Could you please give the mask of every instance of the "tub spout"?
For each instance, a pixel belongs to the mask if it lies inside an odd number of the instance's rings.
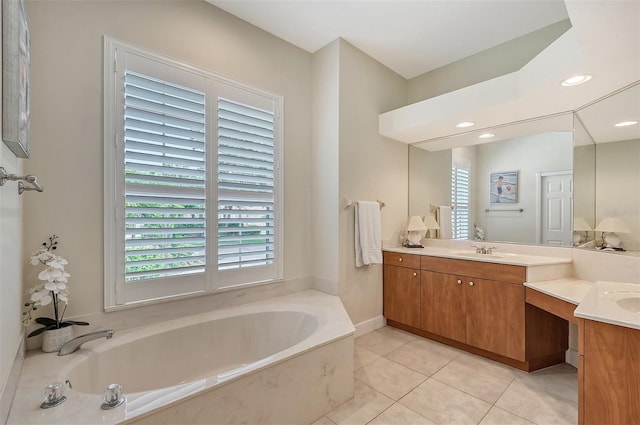
[[[103,330],[89,333],[75,338],[69,341],[62,346],[58,352],[58,356],[62,356],[70,354],[74,352],[80,348],[83,343],[100,338],[105,338],[110,339],[114,336],[115,330]]]

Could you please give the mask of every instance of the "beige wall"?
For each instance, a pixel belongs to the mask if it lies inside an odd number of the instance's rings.
[[[0,188],[0,423],[4,423],[7,413],[7,402],[11,401],[12,387],[13,383],[9,381],[10,373],[19,348],[22,334],[21,307],[23,303],[22,278],[22,266],[26,261],[22,254],[22,200],[18,195],[16,182],[8,182]],[[0,166],[4,167],[8,173],[22,174],[22,161],[17,159],[4,143],[0,142]],[[27,192],[22,197],[39,195],[34,192]]]
[[[382,239],[397,244],[401,226],[407,216],[407,175],[408,145],[380,136],[378,129],[378,114],[405,105],[406,101],[406,80],[393,72],[345,41],[340,39],[339,52],[339,178],[340,198],[346,197],[353,200],[381,200],[387,205],[381,210],[382,230]],[[355,268],[354,239],[354,210],[340,208],[338,233],[339,243],[339,294],[353,322],[357,324],[382,315],[382,266],[378,265]]]
[[[451,205],[451,182],[452,150],[446,150],[431,152],[412,145],[409,149],[410,153],[409,158],[409,216],[417,215],[422,216],[431,214],[430,205]]]
[[[622,233],[618,234],[625,249],[636,251],[640,249],[640,141],[639,139],[610,143],[596,144],[596,192],[595,196],[596,204],[596,225],[606,217],[614,216],[619,218],[628,226],[631,233]],[[601,242],[601,234],[597,233],[598,242]]]
[[[339,57],[340,41],[336,40],[313,54],[312,89],[312,161],[311,165],[312,185],[312,222],[311,237],[313,264],[314,287],[325,292],[338,295],[338,213],[340,201],[338,176],[339,172],[338,158],[339,154],[339,123],[340,119],[339,100]]]
[[[27,1],[27,12],[30,20],[32,43],[32,157],[28,166],[46,188],[45,193],[25,197],[25,216],[24,253],[31,251],[53,232],[60,236],[60,254],[69,260],[71,299],[68,316],[100,312],[103,307],[103,121],[103,35],[167,56],[283,96],[285,100],[285,227],[284,231],[285,279],[311,276],[312,254],[308,243],[311,218],[311,201],[309,172],[311,152],[311,55],[202,1],[131,2],[115,1],[72,2],[68,1]]]
[[[24,260],[22,256],[22,200],[17,193],[17,182],[7,182],[4,186],[0,187],[0,423],[4,423],[8,414],[9,404],[12,398],[14,382],[11,372],[20,344],[22,332],[21,314],[22,296],[22,266]],[[0,142],[0,166],[4,167],[7,173],[22,175],[23,161],[16,158],[4,143]],[[0,10],[0,34],[2,31],[2,15]],[[2,85],[2,72],[0,72],[0,88]],[[2,102],[0,102],[0,118],[2,115]]]

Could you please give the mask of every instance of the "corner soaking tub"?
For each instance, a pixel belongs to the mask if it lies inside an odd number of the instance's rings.
[[[87,424],[135,423],[164,424],[238,424],[242,423],[291,424],[310,423],[353,395],[353,327],[338,298],[314,291],[306,291],[286,296],[117,332],[111,340],[92,341],[75,353],[64,357],[41,353],[27,357],[8,423]],[[43,388],[52,381],[71,381],[72,389],[67,391],[67,401],[58,407],[43,410],[39,408]],[[110,411],[100,409],[106,387],[114,382],[124,387],[125,404]]]

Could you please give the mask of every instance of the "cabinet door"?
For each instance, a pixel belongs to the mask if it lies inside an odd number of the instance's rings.
[[[418,269],[414,269],[385,265],[383,275],[383,314],[387,319],[418,328],[420,323],[420,275]]]
[[[525,360],[525,315],[524,286],[520,284],[507,283],[466,277],[464,283],[466,295],[467,326],[466,339],[467,344],[511,358],[523,361]]]
[[[421,271],[422,308],[421,321],[421,328],[427,331],[456,341],[465,342],[466,327],[465,322],[465,290],[462,278],[452,275],[427,271]]]
[[[640,424],[640,355],[640,330],[589,320],[584,320],[584,349],[583,376],[584,424],[614,424],[635,425]]]

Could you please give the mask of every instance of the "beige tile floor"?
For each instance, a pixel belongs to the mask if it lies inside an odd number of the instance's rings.
[[[577,370],[566,363],[529,374],[503,365],[390,327],[385,327],[356,338],[355,346],[355,396],[318,420],[313,425],[369,424],[374,425],[474,424],[488,425],[577,424]]]

